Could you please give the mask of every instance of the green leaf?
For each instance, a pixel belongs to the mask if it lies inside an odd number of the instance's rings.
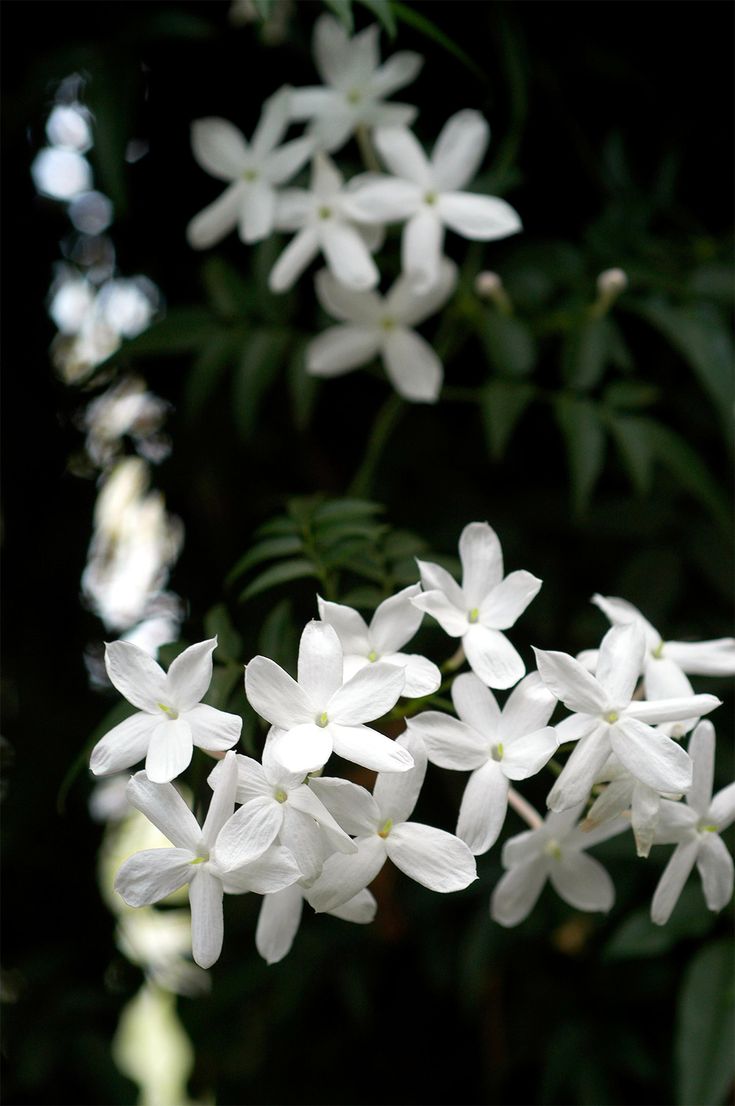
[[[257,538],[264,537],[299,534],[300,530],[298,524],[291,518],[287,516],[280,516],[269,520],[259,526],[256,531]]]
[[[609,320],[605,318],[588,318],[580,325],[573,328],[568,334],[564,347],[562,357],[563,376],[566,384],[582,391],[589,391],[600,383],[610,358],[613,344],[613,336]]]
[[[561,395],[554,400],[555,414],[565,442],[572,487],[572,497],[576,513],[581,513],[588,505],[593,488],[599,477],[603,467],[605,451],[605,432],[597,407],[592,401]]]
[[[498,460],[502,457],[512,434],[520,418],[533,398],[534,390],[531,385],[497,379],[492,381],[482,390],[480,402],[482,418],[489,450],[492,457]]]
[[[294,533],[270,538],[255,545],[240,558],[228,575],[227,579],[228,585],[253,566],[267,560],[303,552],[303,543],[300,537]]]
[[[189,370],[184,387],[183,406],[187,418],[192,419],[197,416],[217,386],[225,371],[236,363],[241,341],[241,336],[229,329],[224,329],[212,333],[206,345]]]
[[[393,12],[397,20],[410,26],[426,37],[436,42],[456,58],[480,80],[486,83],[487,75],[459,45],[440,30],[433,22],[410,6],[397,0],[393,0],[392,5]]]
[[[251,299],[247,284],[231,264],[218,255],[212,255],[205,261],[202,271],[203,280],[207,294],[216,312],[225,319],[241,318],[247,313],[251,305]]]
[[[640,408],[649,406],[657,401],[659,397],[659,390],[654,386],[644,382],[632,381],[613,381],[606,388],[604,394],[604,401],[606,405],[619,408]]]
[[[306,372],[304,354],[307,342],[303,341],[298,344],[291,357],[287,371],[292,413],[295,426],[298,430],[303,431],[310,425],[316,402],[322,383],[321,379]]]
[[[651,420],[646,420],[653,450],[657,459],[669,469],[681,485],[703,505],[728,535],[728,540],[731,533],[731,511],[729,498],[723,492],[695,450],[680,435],[666,427]]]
[[[307,577],[319,577],[312,562],[301,558],[280,563],[269,568],[254,579],[242,592],[239,597],[240,601],[245,601],[280,584]]]
[[[167,643],[159,647],[158,656],[158,660],[160,664],[164,669],[168,669],[172,663],[191,643],[187,641],[179,641]]]
[[[292,624],[292,605],[290,599],[286,598],[277,603],[268,614],[263,623],[258,639],[258,647],[262,654],[282,664],[286,663],[288,659],[288,650],[284,648],[284,642],[294,636],[294,628]]]
[[[134,338],[124,342],[119,351],[109,359],[112,360],[124,355],[176,355],[189,352],[203,348],[218,331],[218,325],[211,312],[207,309],[195,307],[187,308],[169,308],[165,317]]]
[[[382,601],[385,597],[381,589],[365,585],[352,589],[342,596],[340,602],[343,604],[354,608],[373,611]]]
[[[632,416],[620,417],[613,415],[609,420],[609,428],[617,446],[620,457],[634,488],[640,495],[645,496],[650,492],[652,483],[653,451],[648,420]]]
[[[360,0],[376,17],[382,25],[391,39],[395,38],[397,31],[397,27],[396,18],[393,12],[390,0]]]
[[[264,22],[268,19],[274,4],[274,0],[253,0],[256,13],[260,19]]]
[[[735,988],[733,982],[733,952],[731,941],[721,941],[700,950],[688,967],[678,999],[675,1053],[677,1075],[676,1084],[678,1106],[721,1106],[735,1075],[735,1054],[732,1047],[735,1036]]]
[[[274,382],[280,369],[290,338],[289,330],[279,331],[268,329],[259,329],[250,334],[242,349],[234,389],[234,418],[242,436],[246,440],[251,437],[256,427],[264,395]]]
[[[242,663],[232,663],[228,665],[215,664],[210,685],[202,700],[205,704],[220,710],[227,710],[231,696],[236,687],[242,687],[243,671]]]
[[[205,616],[204,623],[205,633],[209,639],[217,635],[218,643],[216,654],[218,660],[227,659],[239,663],[242,647],[242,638],[233,625],[228,609],[224,603],[219,603],[210,609]]]
[[[390,560],[412,557],[424,552],[427,548],[425,540],[410,531],[396,530],[390,532],[385,539],[383,547],[386,558]]]
[[[325,6],[331,10],[347,32],[350,34],[354,32],[354,19],[352,11],[352,0],[324,0]]]
[[[489,309],[482,312],[479,335],[490,363],[500,375],[517,377],[527,375],[534,367],[536,359],[535,343],[529,328],[526,323],[516,317]]]
[[[710,931],[715,922],[715,915],[706,910],[699,887],[690,886],[684,889],[668,923],[664,927],[651,922],[649,909],[637,911],[625,919],[606,944],[602,955],[605,960],[612,960],[646,958],[665,954],[683,940],[700,938]]]
[[[314,512],[314,522],[316,526],[336,520],[342,521],[362,518],[380,513],[385,509],[382,505],[371,501],[355,498],[343,498],[326,502],[318,506]]]

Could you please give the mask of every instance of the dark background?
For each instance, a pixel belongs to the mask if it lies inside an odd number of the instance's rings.
[[[264,98],[283,83],[316,84],[309,58],[310,29],[322,5],[298,2],[288,42],[277,48],[260,45],[255,27],[231,28],[225,4],[13,3],[3,4],[4,608],[4,1101],[10,1104],[134,1102],[136,1088],[115,1071],[108,1050],[121,1008],[141,981],[113,945],[113,920],[100,898],[94,874],[101,829],[88,819],[86,774],[77,775],[59,814],[58,789],[109,704],[88,686],[82,653],[103,631],[79,599],[96,487],[67,468],[81,441],[74,419],[82,397],[55,377],[47,353],[54,331],[44,307],[60,238],[69,232],[63,206],[35,195],[29,172],[59,80],[84,71],[98,135],[97,185],[116,201],[114,236],[121,273],[150,275],[171,307],[202,303],[202,259],[187,247],[183,228],[218,188],[192,161],[187,130],[193,118],[222,114],[250,134]],[[653,953],[615,959],[604,952],[624,919],[647,906],[668,851],[644,864],[613,844],[606,859],[619,894],[611,918],[578,916],[547,892],[530,920],[510,934],[487,922],[487,897],[500,871],[498,847],[482,860],[477,887],[447,902],[391,875],[381,881],[379,920],[365,932],[325,919],[305,927],[290,958],[267,970],[252,947],[256,903],[229,902],[224,955],[213,971],[213,996],[178,1005],[197,1049],[193,1094],[214,1090],[217,1103],[674,1102],[677,995],[702,938],[690,932]],[[685,302],[692,273],[702,261],[728,264],[732,212],[731,5],[698,3],[428,3],[412,5],[471,56],[480,77],[413,27],[400,24],[396,48],[418,49],[427,59],[420,79],[396,97],[422,105],[417,130],[428,141],[453,111],[476,106],[492,121],[490,169],[502,154],[504,194],[523,216],[525,239],[499,244],[486,264],[516,277],[519,301],[537,277],[554,285],[542,308],[550,315],[593,297],[596,273],[613,264],[640,273],[639,287]],[[405,412],[370,491],[394,525],[415,529],[436,552],[451,553],[466,521],[487,517],[502,537],[509,568],[526,567],[547,581],[514,640],[573,652],[596,642],[605,622],[586,602],[593,591],[626,595],[671,637],[716,637],[728,632],[729,537],[693,488],[660,466],[648,494],[635,496],[612,450],[590,502],[573,511],[563,443],[544,405],[531,408],[501,460],[489,461],[480,419],[460,403]],[[371,422],[386,396],[385,383],[366,374],[348,375],[320,391],[310,423],[294,430],[283,380],[274,381],[248,434],[238,427],[227,387],[211,390],[206,411],[190,414],[184,401],[190,357],[147,358],[143,366],[152,389],[170,400],[173,454],[156,475],[171,509],[185,520],[187,540],[171,584],[191,605],[183,636],[198,641],[206,609],[224,597],[251,656],[270,597],[240,608],[221,582],[260,524],[295,493],[344,494],[360,462]],[[655,417],[687,438],[728,496],[730,463],[710,400],[680,353],[632,314],[623,316],[638,370],[656,389]],[[425,818],[450,829],[458,791],[437,772],[426,781]],[[548,389],[558,380],[558,348],[541,336],[535,380]],[[250,254],[232,236],[215,250],[254,281]],[[286,325],[314,330],[310,295],[304,281]],[[451,382],[470,387],[481,381],[478,353],[468,348]],[[641,215],[666,165],[677,167],[667,200]],[[151,152],[132,166],[119,155],[131,137],[145,137]],[[295,620],[310,618],[313,588],[295,585]],[[707,916],[711,941],[730,932],[730,918]],[[694,689],[723,694],[722,682],[702,681]],[[732,764],[725,747],[719,766],[725,783]],[[621,143],[634,180],[622,181]]]

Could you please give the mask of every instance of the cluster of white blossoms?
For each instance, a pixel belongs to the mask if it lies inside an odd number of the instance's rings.
[[[261,761],[235,752],[242,718],[202,704],[212,676],[215,638],[189,647],[174,660],[166,674],[146,652],[124,640],[107,645],[106,665],[112,683],[138,711],[104,736],[92,750],[91,771],[102,776],[146,763],[127,783],[127,798],[170,840],[172,847],[138,852],[122,865],[114,886],[131,907],[155,903],[188,884],[194,960],[204,968],[216,962],[223,943],[223,895],[251,892],[264,896],[255,938],[258,951],[271,964],[287,954],[298,928],[304,903],[352,922],[370,923],[377,905],[368,888],[388,858],[406,875],[437,893],[462,890],[477,878],[475,859],[497,842],[510,807],[530,828],[506,840],[501,854],[505,873],[491,894],[491,918],[512,927],[529,915],[548,877],[559,896],[580,911],[608,911],[615,893],[609,874],[586,850],[632,828],[640,856],[656,844],[677,845],[653,897],[652,919],[666,922],[695,863],[701,875],[707,906],[720,911],[733,893],[733,862],[719,835],[735,818],[735,782],[712,798],[715,735],[711,723],[698,721],[720,704],[717,697],[694,693],[685,674],[735,674],[735,638],[692,644],[662,641],[637,610],[619,599],[594,599],[613,622],[596,652],[575,657],[536,648],[537,671],[530,672],[506,635],[535,596],[542,582],[525,570],[504,575],[501,543],[487,522],[473,522],[461,534],[462,585],[437,564],[418,562],[421,580],[379,604],[369,624],[352,608],[318,598],[319,619],[308,622],[301,637],[296,680],[268,657],[256,656],[245,667],[245,692],[252,707],[268,725]],[[469,773],[454,833],[412,820],[428,764]],[[190,764],[194,744],[218,761],[208,776],[213,795],[202,827],[172,783]],[[403,652],[427,613],[461,646],[441,668],[421,655]],[[515,787],[538,773],[568,744],[572,749],[548,794],[545,822]],[[377,774],[372,792],[347,778],[322,774],[332,754]],[[416,710],[415,699],[430,708],[436,695],[450,688],[454,710]],[[403,730],[393,739],[371,724],[382,719]],[[553,726],[549,723],[559,702],[570,712]],[[492,690],[511,689],[501,706]],[[688,751],[680,740],[693,729]]]
[[[225,192],[188,224],[188,239],[195,248],[209,248],[236,228],[243,243],[257,243],[277,231],[294,235],[270,271],[269,286],[275,294],[289,290],[319,254],[327,267],[316,275],[317,298],[338,323],[310,342],[305,358],[309,373],[330,378],[366,364],[379,356],[396,391],[408,401],[436,402],[442,385],[443,367],[436,353],[413,328],[441,309],[455,290],[457,268],[442,255],[445,229],[477,242],[500,239],[521,230],[520,218],[502,199],[464,191],[481,166],[489,141],[489,126],[476,110],[462,110],[446,121],[429,158],[410,129],[418,109],[386,99],[415,78],[424,61],[417,53],[403,51],[380,63],[377,25],[350,38],[333,16],[321,15],[315,23],[313,50],[323,87],[281,88],[267,101],[250,143],[228,120],[205,118],[192,124],[192,146],[197,161],[210,175],[228,183]],[[389,224],[402,224],[402,274],[386,297],[376,293],[381,274],[373,257]],[[347,180],[330,157],[355,134],[363,150],[368,171]],[[310,163],[310,187],[284,187]],[[303,136],[282,142],[293,122],[308,123]]]

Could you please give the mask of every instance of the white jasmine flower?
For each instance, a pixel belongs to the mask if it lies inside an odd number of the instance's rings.
[[[476,174],[489,142],[489,127],[481,115],[474,110],[462,110],[449,119],[439,136],[430,160],[413,134],[406,127],[377,127],[374,143],[393,177],[375,177],[356,187],[349,200],[350,208],[355,218],[369,222],[386,223],[407,220],[402,239],[402,268],[417,290],[428,290],[438,281],[445,227],[471,240],[491,241],[520,231],[521,223],[516,211],[502,199],[460,191]]]
[[[661,809],[662,796],[658,791],[633,777],[613,754],[595,779],[595,783],[607,784],[590,807],[583,829],[592,828],[619,816],[629,810],[636,846],[637,855],[644,858],[648,856],[653,843]],[[667,798],[681,797],[667,792]]]
[[[331,911],[352,899],[375,878],[388,858],[405,874],[429,889],[443,893],[463,889],[477,878],[475,860],[467,846],[454,835],[432,827],[408,821],[418,798],[426,770],[426,755],[421,739],[407,730],[396,741],[413,758],[414,768],[400,775],[379,773],[372,795],[363,788],[344,780],[314,779],[311,785],[327,807],[348,832],[356,834],[357,854],[349,856],[334,853],[326,860],[321,874],[309,890],[309,902],[318,912]]]
[[[525,673],[525,665],[516,650],[501,631],[511,628],[541,588],[542,581],[525,570],[515,571],[504,577],[502,549],[496,534],[486,521],[467,524],[460,537],[459,550],[463,571],[461,588],[446,570],[435,564],[418,561],[424,592],[411,600],[418,608],[431,614],[451,637],[460,638],[470,666],[486,685],[496,688],[507,688],[515,684]]]
[[[251,758],[238,754],[236,758],[238,773],[236,801],[242,804],[241,811],[260,812],[268,846],[277,839],[292,852],[304,878],[314,879],[321,869],[324,856],[335,850],[352,853],[356,847],[305,782],[303,773],[290,773],[281,766],[273,755],[274,743],[270,739],[264,748],[262,765]],[[241,847],[238,838],[231,834],[227,842],[220,845],[220,856],[227,860],[231,854],[237,856]],[[209,775],[209,783],[213,787],[224,769],[221,761]],[[253,833],[248,820],[236,827],[244,838]]]
[[[230,123],[220,118],[207,118],[196,121],[192,127],[192,145],[195,158],[206,171],[218,179],[229,182],[227,189],[216,201],[196,216],[187,227],[188,242],[195,248],[201,249],[211,247],[237,226],[240,238],[248,244],[267,238],[273,230],[276,201],[276,187],[291,179],[312,154],[313,141],[305,136],[278,147],[289,124],[290,89],[282,88],[266,102],[251,142],[247,142],[241,132]]]
[[[524,832],[506,841],[502,853],[502,863],[505,870],[491,897],[490,912],[492,919],[506,927],[518,925],[530,914],[548,878],[561,899],[579,911],[610,911],[614,901],[614,887],[609,875],[600,863],[585,854],[584,850],[627,829],[629,824],[623,819],[615,820],[586,833],[576,824],[585,804],[581,803],[563,813],[550,813],[540,828]]]
[[[321,271],[316,278],[317,295],[324,309],[340,321],[341,325],[329,328],[309,343],[306,354],[307,371],[313,375],[327,377],[340,375],[365,364],[380,355],[387,374],[396,391],[407,400],[417,402],[436,402],[443,382],[443,367],[435,351],[413,328],[442,308],[456,287],[457,269],[449,260],[443,258],[438,281],[429,292],[417,293],[405,276],[399,278],[385,298],[370,290],[354,291],[341,284],[327,271]]]
[[[557,748],[555,729],[546,725],[556,705],[554,698],[546,688],[537,672],[530,674],[517,685],[501,711],[493,694],[473,672],[457,676],[452,685],[452,697],[459,720],[439,712],[425,712],[408,721],[408,728],[422,737],[430,761],[442,768],[472,771],[462,799],[456,833],[476,856],[486,852],[498,838],[506,816],[510,781],[525,779],[537,773],[546,764]]]
[[[652,901],[651,916],[653,922],[662,925],[666,923],[695,864],[701,877],[706,904],[711,911],[721,911],[733,894],[733,861],[720,835],[735,819],[735,782],[729,785],[712,798],[715,746],[715,733],[711,722],[701,722],[692,735],[689,750],[694,766],[692,786],[684,803],[663,802],[655,843],[676,843],[676,848],[661,876]]]
[[[276,212],[276,226],[278,230],[298,232],[276,261],[269,278],[269,286],[272,292],[284,292],[290,288],[309,264],[321,251],[330,270],[338,281],[350,288],[359,290],[375,287],[379,278],[378,270],[370,254],[367,228],[358,228],[346,208],[342,175],[326,155],[318,154],[313,158],[310,190],[298,189],[285,189],[279,194]]]
[[[237,784],[237,768],[234,752],[225,756],[223,770],[217,782],[204,824],[201,828],[181,796],[170,783],[155,784],[141,771],[128,784],[128,801],[139,810],[172,842],[173,848],[151,849],[134,854],[120,867],[114,887],[130,907],[152,905],[188,883],[192,920],[192,945],[194,961],[204,968],[210,967],[220,956],[223,938],[222,896],[224,892],[238,894],[249,890],[262,894],[278,891],[299,879],[301,874],[289,850],[276,846],[259,850],[257,842],[248,841],[238,856],[229,855],[228,859],[239,863],[223,863],[218,854],[219,845],[230,834]]]
[[[268,964],[277,963],[286,956],[299,929],[304,901],[309,902],[309,890],[298,882],[280,891],[263,896],[255,937],[257,951]],[[371,893],[365,889],[341,906],[327,912],[341,919],[359,924],[369,924],[374,918],[378,906]]]
[[[400,652],[401,648],[416,634],[424,615],[411,603],[411,599],[420,592],[420,584],[415,584],[404,589],[380,604],[376,609],[369,626],[358,612],[349,607],[318,598],[320,618],[335,629],[344,651],[344,673],[346,680],[362,669],[381,660],[402,667],[405,673],[405,684],[402,694],[410,699],[431,694],[440,687],[441,674],[437,666],[422,656]]]
[[[288,771],[303,775],[321,769],[334,751],[343,758],[377,771],[404,772],[412,767],[413,761],[408,750],[362,723],[379,718],[393,707],[403,690],[405,679],[404,669],[380,661],[363,669],[345,681],[343,671],[343,651],[336,631],[326,623],[311,620],[302,634],[298,660],[298,683],[270,659],[258,655],[246,667],[245,680],[246,694],[254,709],[274,727],[271,733],[273,759]]]
[[[322,148],[331,151],[341,146],[358,127],[411,125],[417,113],[417,108],[405,104],[384,102],[385,98],[412,81],[424,62],[419,54],[405,51],[397,53],[381,66],[378,51],[379,28],[374,24],[350,39],[342,27],[332,16],[324,14],[315,23],[313,48],[316,67],[326,86],[294,89],[291,100],[291,118],[295,120],[313,120],[308,131]]]
[[[153,783],[169,782],[182,773],[190,764],[194,744],[210,753],[222,753],[238,742],[242,725],[242,718],[200,703],[212,679],[212,653],[217,644],[216,637],[188,647],[174,660],[166,674],[150,655],[132,642],[118,641],[106,645],[105,664],[111,682],[139,712],[117,725],[96,744],[91,755],[90,766],[94,775],[107,775],[123,770],[146,758],[146,773]]]
[[[563,811],[585,799],[596,777],[612,751],[632,776],[658,793],[685,793],[691,785],[691,762],[686,752],[673,740],[649,725],[707,713],[720,705],[720,701],[710,694],[649,701],[634,700],[633,696],[643,660],[645,637],[639,624],[634,622],[611,628],[601,643],[595,677],[578,661],[566,654],[535,649],[539,672],[550,691],[575,714],[556,726],[560,741],[577,740],[577,744],[548,797],[548,806],[555,811]]]

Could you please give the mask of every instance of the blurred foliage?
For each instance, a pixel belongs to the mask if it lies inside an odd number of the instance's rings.
[[[24,533],[27,549],[7,543],[18,586],[8,600],[7,729],[17,751],[6,798],[5,898],[24,907],[5,927],[5,1100],[12,1104],[134,1102],[136,1088],[114,1068],[109,1049],[120,1014],[140,985],[140,972],[119,955],[93,876],[99,835],[88,820],[83,769],[91,743],[127,712],[111,695],[108,715],[88,691],[81,653],[100,628],[76,606],[95,488],[56,477],[77,445],[79,403],[133,367],[172,403],[173,457],[156,472],[170,505],[186,522],[187,544],[171,584],[191,602],[186,641],[216,634],[220,640],[208,703],[244,715],[243,747],[257,754],[265,731],[244,698],[242,664],[262,652],[294,671],[300,629],[316,612],[315,593],[370,611],[384,596],[416,579],[415,555],[456,570],[456,538],[466,521],[487,518],[500,534],[509,568],[528,567],[546,584],[511,636],[530,665],[530,643],[571,652],[597,644],[605,621],[586,601],[593,591],[625,595],[671,638],[708,638],[726,633],[732,564],[731,178],[701,168],[732,136],[726,81],[729,24],[722,5],[668,5],[669,50],[661,50],[660,10],[652,5],[515,4],[329,3],[348,29],[380,20],[384,47],[426,53],[423,75],[400,98],[422,105],[416,131],[428,144],[451,112],[477,106],[492,122],[495,143],[477,187],[508,197],[524,218],[523,235],[481,248],[449,240],[462,280],[447,310],[424,330],[444,360],[447,381],[438,407],[409,406],[391,394],[379,367],[323,383],[304,374],[304,344],[323,325],[308,276],[288,296],[271,296],[266,279],[282,240],[247,249],[233,236],[203,257],[188,250],[183,228],[215,193],[189,152],[188,123],[207,114],[226,116],[248,133],[266,96],[281,84],[314,84],[308,41],[322,4],[253,0],[254,20],[234,27],[226,3],[95,5],[14,5],[6,14],[6,165],[21,167],[6,199],[17,260],[9,318],[18,329],[9,375],[43,440],[32,457],[26,431],[9,440],[25,471],[7,490],[8,534]],[[197,1056],[189,1090],[199,1100],[319,1103],[371,1102],[636,1103],[718,1106],[732,1082],[731,920],[708,913],[693,879],[664,930],[651,925],[647,907],[669,849],[638,862],[628,840],[614,839],[598,850],[614,879],[618,898],[609,918],[575,914],[546,889],[532,917],[512,932],[489,923],[486,900],[500,873],[500,842],[479,863],[480,881],[458,896],[433,896],[387,869],[376,883],[378,918],[368,929],[308,916],[288,959],[268,969],[252,948],[258,901],[249,895],[227,901],[225,948],[209,996],[177,1001]],[[95,121],[94,171],[115,206],[114,238],[121,266],[150,274],[167,298],[161,317],[72,393],[51,382],[46,353],[53,329],[39,320],[61,224],[55,204],[33,196],[27,174],[56,85],[79,71]],[[416,817],[452,829],[464,779],[430,768]],[[629,287],[603,310],[595,283],[600,271],[623,268]],[[414,647],[441,662],[449,648],[445,635],[427,618]],[[732,735],[724,709],[718,712],[718,781],[727,782]],[[475,277],[486,268],[499,273],[506,298],[488,302],[475,292]],[[132,165],[123,158],[127,142],[142,134],[151,152]],[[51,672],[40,671],[39,646],[54,619]],[[387,277],[397,273],[397,230],[384,249]],[[542,808],[547,781],[535,779],[523,792]],[[730,696],[727,681],[695,681],[696,689]],[[356,148],[339,155],[349,172],[361,168]],[[203,786],[210,762],[198,755],[193,768]],[[183,640],[161,650],[166,665],[187,644]],[[64,862],[48,855],[52,841],[62,840]]]

